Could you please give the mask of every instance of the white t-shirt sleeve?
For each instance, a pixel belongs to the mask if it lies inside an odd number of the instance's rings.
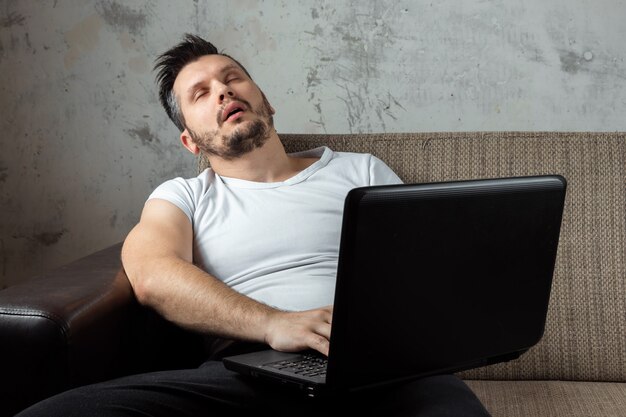
[[[369,169],[370,185],[378,185],[395,184],[399,184],[403,182],[393,170],[385,163],[380,159],[375,156],[371,155],[370,158],[370,165]]]
[[[194,187],[190,181],[186,181],[182,178],[175,178],[165,182],[160,185],[149,195],[148,200],[153,199],[160,199],[165,200],[175,205],[183,211],[189,219],[189,220],[193,222],[193,214],[196,207]]]

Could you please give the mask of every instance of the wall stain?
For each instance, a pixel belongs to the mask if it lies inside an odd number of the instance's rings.
[[[399,13],[397,6],[387,7],[382,3],[377,3],[373,9],[364,6],[351,8],[344,13],[333,8],[318,8],[319,21],[331,23],[323,26],[323,33],[331,32],[331,36],[320,36],[317,28],[304,33],[311,35],[316,47],[312,48],[318,55],[317,65],[308,68],[306,76],[306,86],[308,93],[316,92],[321,88],[328,89],[327,82],[333,83],[340,91],[335,97],[344,104],[348,132],[353,133],[377,130],[386,131],[386,122],[395,121],[398,116],[396,107],[402,109],[396,103],[397,99],[392,99],[386,92],[380,95],[372,91],[372,81],[380,78],[381,70],[396,42],[403,39],[403,34],[397,35],[392,16]],[[317,104],[321,103],[320,99],[308,101],[319,115]],[[321,126],[322,117],[320,121],[315,123]]]
[[[581,70],[586,69],[583,67],[584,61],[581,56],[574,52],[570,51],[565,51],[561,50],[559,53],[562,71],[571,74],[576,74]]]
[[[362,133],[365,129],[360,125],[366,108],[366,104],[364,98],[366,96],[361,94],[362,89],[357,86],[357,90],[347,84],[341,85],[337,84],[337,86],[343,88],[345,92],[345,97],[337,96],[338,99],[344,102],[347,111],[346,118],[350,134],[351,133]]]
[[[304,33],[310,34],[310,35],[315,37],[319,37],[323,36],[324,31],[320,25],[316,24],[313,31],[304,31]]]
[[[11,236],[15,239],[25,239],[36,244],[46,246],[51,246],[59,242],[60,240],[68,231],[68,230],[64,228],[60,230],[36,233],[31,234],[33,235],[28,235],[15,234]]]
[[[0,166],[0,182],[4,182],[7,180],[8,176],[8,168],[3,166]]]
[[[35,234],[32,236],[35,242],[37,242],[45,246],[50,246],[56,244],[62,237],[67,231],[66,229],[62,229],[62,230],[54,232],[46,232]]]
[[[0,27],[7,28],[17,25],[22,26],[24,25],[26,18],[22,15],[18,13],[14,12],[10,12],[8,16],[2,19],[0,19]]]
[[[118,212],[116,211],[115,211],[109,220],[109,224],[112,230],[113,229],[114,229],[117,223],[118,216]]]
[[[151,132],[150,128],[147,124],[142,127],[124,130],[133,137],[140,140],[144,146],[149,146],[159,141],[158,137],[157,137]]]
[[[530,61],[536,62],[542,64],[547,64],[546,58],[545,58],[542,49],[541,51],[538,47],[534,47],[534,55],[530,55]]]
[[[378,97],[378,103],[375,110],[377,114],[384,129],[386,128],[383,116],[384,114],[395,121],[397,120],[397,116],[396,116],[392,107],[396,106],[405,111],[406,113],[406,110],[397,99],[393,97],[389,91],[388,91],[386,96],[382,98]]]
[[[102,26],[102,20],[95,14],[86,18],[69,31],[65,33],[64,37],[69,49],[64,58],[65,67],[68,69],[78,60],[80,56],[93,50],[97,47],[99,40],[99,32]]]
[[[163,145],[159,138],[152,132],[148,124],[144,122],[142,127],[137,127],[130,129],[125,129],[125,132],[129,134],[132,138],[137,139],[141,142],[141,145],[148,148],[152,150],[159,155],[163,155],[166,150],[165,150]]]
[[[311,88],[320,84],[321,84],[321,80],[319,77],[318,71],[320,67],[318,66],[314,66],[316,67],[310,67],[307,76],[307,90]]]
[[[326,125],[321,107],[321,104],[318,99],[318,101],[314,106],[315,111],[318,115],[319,116],[319,120],[317,120],[309,119],[310,122],[315,124],[321,127],[325,134],[326,133],[327,133]]]
[[[95,7],[106,23],[119,29],[123,29],[135,35],[139,34],[146,26],[148,22],[148,17],[145,12],[136,11],[125,5],[116,2],[102,1]]]

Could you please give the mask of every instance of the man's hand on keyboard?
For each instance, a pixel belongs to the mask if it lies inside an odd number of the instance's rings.
[[[332,318],[333,306],[331,305],[326,307],[298,312],[293,312],[277,311],[270,316],[266,329],[265,338],[266,343],[276,350],[287,352],[294,352],[309,349],[315,350],[327,356],[328,352]]]

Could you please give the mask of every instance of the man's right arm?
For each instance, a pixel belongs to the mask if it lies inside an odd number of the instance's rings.
[[[139,303],[152,307],[167,319],[183,327],[199,332],[225,338],[266,343],[277,350],[294,351],[311,348],[327,354],[332,314],[332,306],[300,312],[286,312],[275,309],[239,293],[193,264],[193,232],[191,222],[181,210],[170,202],[159,199],[151,199],[146,203],[139,222],[127,236],[122,249],[122,262]]]

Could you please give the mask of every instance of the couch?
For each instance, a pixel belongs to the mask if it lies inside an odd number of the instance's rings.
[[[518,359],[459,373],[495,417],[538,416],[626,416],[626,132],[442,132],[436,133],[351,134],[285,134],[281,136],[288,151],[297,151],[325,144],[338,151],[370,152],[384,160],[407,182],[428,182],[446,180],[542,174],[561,174],[568,179],[568,190],[545,333],[541,341]],[[178,328],[137,303],[120,263],[121,242],[91,255],[0,292],[0,356],[2,375],[0,379],[0,416],[9,416],[30,404],[65,389],[132,373],[196,365],[202,360],[205,339]],[[207,162],[199,159],[199,169]]]

